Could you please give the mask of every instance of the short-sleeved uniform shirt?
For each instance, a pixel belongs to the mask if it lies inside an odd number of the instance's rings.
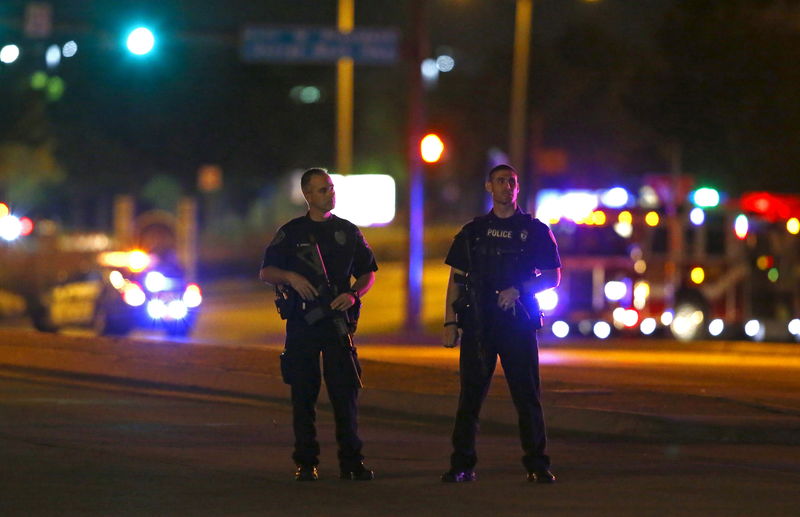
[[[327,220],[322,222],[312,221],[307,214],[292,220],[281,227],[265,250],[262,267],[272,266],[301,274],[316,286],[322,282],[322,278],[307,261],[301,258],[309,251],[309,247],[318,244],[329,279],[337,288],[339,292],[349,291],[351,284],[351,277],[358,277],[378,269],[373,252],[357,226],[346,220],[333,215]]]
[[[486,291],[494,292],[517,286],[533,277],[535,270],[556,269],[562,267],[555,238],[547,225],[518,209],[510,218],[499,218],[491,211],[465,225],[455,239],[444,262],[457,269],[482,275]],[[468,256],[466,246],[469,241],[471,252]]]

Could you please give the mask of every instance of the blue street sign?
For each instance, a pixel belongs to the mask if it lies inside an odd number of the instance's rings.
[[[399,30],[391,28],[357,28],[346,35],[335,29],[311,26],[246,26],[242,32],[241,45],[241,56],[243,61],[253,63],[275,62],[280,63],[327,63],[334,62],[343,57],[351,57],[356,63],[386,65],[396,62],[398,57]]]

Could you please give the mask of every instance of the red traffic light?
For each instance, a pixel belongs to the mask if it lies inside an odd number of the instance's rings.
[[[441,158],[445,148],[444,143],[438,135],[431,133],[423,137],[420,143],[420,151],[422,159],[427,163],[437,163]]]

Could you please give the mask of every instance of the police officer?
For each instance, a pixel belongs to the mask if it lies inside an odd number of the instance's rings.
[[[301,187],[309,209],[305,216],[294,219],[282,226],[266,249],[260,273],[261,280],[277,287],[281,293],[281,316],[287,319],[285,349],[281,357],[281,368],[284,382],[291,386],[295,443],[293,456],[296,466],[295,480],[314,481],[318,479],[319,444],[316,438],[315,409],[323,374],[334,413],[341,479],[372,481],[374,472],[364,466],[357,426],[357,397],[360,384],[360,368],[350,336],[354,330],[361,297],[372,287],[377,267],[374,256],[363,236],[355,225],[332,214],[335,203],[334,185],[326,170],[318,168],[306,170],[301,179]],[[346,315],[350,315],[348,328],[342,333],[340,323]],[[333,289],[323,288],[326,275]],[[320,370],[320,353],[323,365]]]
[[[443,342],[444,347],[455,347],[460,343],[460,381],[461,389],[452,438],[451,468],[441,476],[443,482],[467,482],[476,480],[475,469],[477,457],[475,444],[481,406],[487,394],[499,355],[513,401],[519,416],[519,430],[524,455],[522,459],[529,482],[554,483],[555,477],[550,471],[550,460],[546,453],[546,434],[541,404],[536,329],[541,328],[541,318],[534,294],[558,286],[560,279],[560,260],[555,239],[547,226],[519,209],[516,203],[519,189],[517,172],[510,165],[498,165],[489,172],[484,188],[492,195],[493,206],[491,211],[467,224],[455,238],[445,261],[452,268],[447,290]]]

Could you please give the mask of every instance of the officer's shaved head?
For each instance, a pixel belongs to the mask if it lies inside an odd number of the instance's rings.
[[[314,176],[318,176],[328,175],[328,171],[323,168],[310,168],[303,173],[300,184],[302,192],[307,192],[308,187],[311,180]]]
[[[507,170],[512,172],[518,176],[517,171],[511,166],[507,164],[499,164],[491,169],[488,173],[487,181],[492,181],[493,175],[497,172]]]

